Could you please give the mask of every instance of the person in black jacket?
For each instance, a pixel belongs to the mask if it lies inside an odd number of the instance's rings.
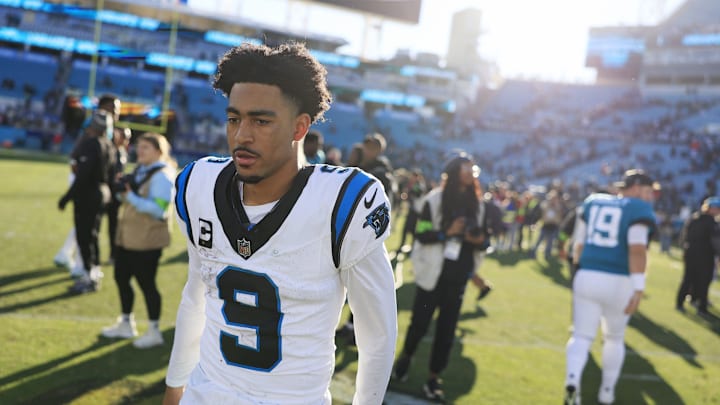
[[[114,263],[116,248],[115,237],[117,226],[119,208],[122,202],[117,198],[117,194],[125,191],[116,188],[118,176],[123,176],[128,158],[128,154],[127,150],[131,137],[131,130],[128,128],[115,128],[112,142],[114,147],[113,152],[115,156],[115,161],[111,171],[110,178],[111,198],[106,208],[108,223],[108,232],[110,247],[110,253],[109,260],[110,264]]]
[[[477,177],[480,172],[470,157],[464,154],[450,160],[444,170],[442,186],[433,190],[426,196],[416,226],[416,246],[413,252],[413,263],[416,276],[416,289],[411,318],[401,353],[395,364],[394,378],[403,382],[409,373],[411,360],[431,323],[434,313],[438,311],[429,367],[429,378],[423,387],[426,397],[435,400],[442,400],[444,396],[439,375],[448,365],[466,285],[480,261],[486,246],[484,227],[485,208],[481,201],[482,193]]]
[[[678,311],[684,312],[683,304],[687,295],[691,295],[697,303],[697,310],[699,315],[708,315],[708,295],[709,287],[713,277],[714,264],[716,255],[720,255],[720,226],[716,220],[720,213],[720,197],[710,197],[705,200],[700,211],[693,214],[686,224],[683,231],[683,245],[684,275],[677,294],[676,307]]]
[[[110,197],[109,181],[111,172],[115,159],[110,139],[113,127],[113,116],[106,111],[98,109],[93,114],[81,138],[78,142],[71,156],[74,162],[75,179],[69,189],[60,199],[58,203],[58,208],[63,211],[68,202],[73,201],[76,236],[78,247],[81,253],[85,273],[71,288],[71,292],[78,293],[97,291],[102,274],[99,264],[98,234],[103,208],[109,201]]]

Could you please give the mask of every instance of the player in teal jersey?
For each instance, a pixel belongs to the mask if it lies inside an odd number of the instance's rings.
[[[602,381],[598,397],[600,404],[614,403],[614,391],[625,356],[624,335],[629,318],[637,309],[645,287],[645,272],[648,242],[655,225],[655,217],[651,203],[657,186],[648,175],[639,170],[629,170],[620,184],[621,194],[617,196],[605,194],[594,194],[587,198],[583,205],[576,225],[574,253],[579,269],[573,281],[573,333],[567,344],[566,404],[579,404],[581,378],[590,348],[602,320],[603,343],[602,364]]]

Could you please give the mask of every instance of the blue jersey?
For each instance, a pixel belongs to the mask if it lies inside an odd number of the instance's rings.
[[[621,198],[605,194],[594,194],[587,198],[582,207],[581,217],[587,225],[586,232],[582,241],[584,245],[580,259],[580,268],[601,271],[618,274],[629,274],[629,252],[627,235],[630,227],[635,224],[640,223],[647,225],[651,233],[656,223],[654,213],[651,204],[641,199],[626,197]]]

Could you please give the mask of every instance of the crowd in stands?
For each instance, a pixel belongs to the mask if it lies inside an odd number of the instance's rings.
[[[538,185],[548,190],[554,181],[574,186],[580,193],[609,184],[627,168],[641,167],[652,173],[664,186],[657,204],[658,209],[676,215],[695,209],[701,198],[714,192],[720,165],[720,141],[710,129],[720,116],[720,97],[706,94],[676,94],[643,96],[637,88],[626,86],[594,86],[510,81],[494,92],[479,94],[477,102],[454,116],[446,115],[434,116],[409,110],[392,110],[380,105],[362,105],[345,94],[341,95],[327,115],[328,120],[315,128],[325,136],[325,152],[333,148],[342,156],[348,156],[353,145],[362,141],[366,133],[381,132],[387,140],[387,154],[394,167],[421,171],[430,179],[438,178],[446,151],[457,148],[470,152],[483,170],[482,180],[486,185],[501,180],[519,193]],[[61,133],[70,142],[74,137],[66,106],[71,99],[61,85],[71,85],[80,67],[86,76],[86,65],[73,63],[64,52],[56,58],[59,68],[54,71],[55,82],[21,95],[9,91],[10,82],[23,83],[23,76],[3,75],[0,91],[0,126],[50,134],[41,138],[40,146],[48,149]],[[174,81],[170,98],[178,134],[172,141],[175,151],[190,157],[203,154],[218,154],[225,150],[224,110],[225,100],[210,90],[205,79],[185,77]],[[122,69],[101,66],[98,72],[99,88],[126,97]],[[145,80],[152,98],[160,98],[162,83],[149,73],[138,79]],[[24,61],[39,69],[48,64],[47,57],[37,58],[23,54]]]

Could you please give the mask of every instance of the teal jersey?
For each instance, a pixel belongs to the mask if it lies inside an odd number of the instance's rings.
[[[641,199],[626,197],[620,197],[604,194],[593,194],[586,199],[582,207],[581,217],[587,226],[583,241],[584,245],[580,259],[580,268],[618,274],[629,274],[629,250],[627,237],[629,228],[633,225],[639,223],[647,225],[651,234],[653,232],[656,222],[654,213],[651,204]]]

